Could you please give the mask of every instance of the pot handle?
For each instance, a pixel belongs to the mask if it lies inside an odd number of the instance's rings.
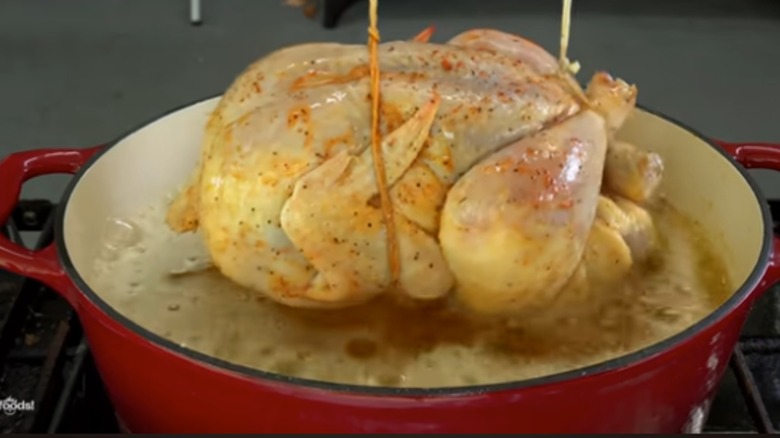
[[[4,224],[9,218],[19,199],[23,183],[35,177],[50,174],[75,174],[102,146],[80,149],[72,148],[42,149],[15,153],[8,156],[0,162],[0,224]],[[0,268],[42,282],[64,296],[74,306],[76,302],[73,295],[74,287],[58,260],[56,248],[54,242],[38,250],[31,250],[17,244],[0,234]]]
[[[750,169],[763,169],[780,171],[780,143],[776,144],[770,143],[733,143],[716,140],[716,143],[720,146],[745,168]],[[776,234],[773,240],[773,249],[768,267],[758,287],[761,291],[765,290],[780,281],[780,238]]]

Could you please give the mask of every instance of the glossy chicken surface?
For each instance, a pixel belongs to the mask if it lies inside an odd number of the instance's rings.
[[[169,209],[168,225],[177,232],[201,231],[215,266],[231,280],[284,304],[301,307],[341,307],[363,302],[382,293],[396,293],[416,299],[436,299],[452,293],[470,308],[485,313],[517,313],[553,303],[563,291],[576,290],[585,295],[616,280],[654,248],[653,222],[640,205],[652,196],[662,171],[661,160],[613,137],[635,104],[636,88],[600,72],[583,91],[572,76],[558,73],[556,60],[540,47],[519,37],[494,30],[471,30],[442,45],[426,42],[431,33],[423,32],[411,41],[386,42],[380,46],[382,154],[391,196],[400,251],[400,280],[392,289],[387,249],[387,240],[370,145],[371,118],[367,47],[332,43],[307,44],[278,50],[250,66],[225,93],[206,128],[200,167]]]

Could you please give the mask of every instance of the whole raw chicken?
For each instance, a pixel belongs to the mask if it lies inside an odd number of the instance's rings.
[[[636,87],[598,72],[584,92],[571,76],[559,73],[557,61],[543,49],[520,37],[493,30],[470,30],[443,44],[429,43],[427,32],[411,40],[380,44],[382,150],[393,205],[400,252],[400,279],[391,292],[418,299],[436,299],[453,291],[462,304],[483,313],[515,313],[545,307],[565,298],[585,297],[620,277],[653,248],[654,234],[651,217],[638,205],[649,198],[660,180],[661,159],[612,138],[635,105]],[[215,266],[227,277],[280,303],[300,307],[337,307],[357,304],[389,291],[391,282],[386,237],[370,145],[371,120],[368,51],[365,46],[318,42],[281,49],[252,64],[224,94],[206,129],[200,167],[168,211],[168,225],[177,232],[201,231]]]

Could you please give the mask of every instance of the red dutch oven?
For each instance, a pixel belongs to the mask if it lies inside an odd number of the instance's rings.
[[[75,173],[57,212],[54,244],[34,252],[0,237],[0,268],[38,280],[57,290],[78,313],[117,415],[127,430],[138,433],[317,432],[344,433],[398,432],[409,433],[446,432],[511,433],[622,432],[669,433],[699,431],[753,302],[780,277],[780,241],[773,237],[769,208],[745,168],[780,169],[780,145],[717,143],[662,115],[639,107],[620,133],[621,138],[663,155],[667,172],[661,189],[674,206],[701,222],[717,241],[735,286],[733,295],[705,319],[677,335],[637,352],[582,369],[536,379],[492,385],[436,389],[359,387],[298,379],[242,367],[181,347],[132,322],[101,299],[101,291],[90,287],[88,275],[99,244],[96,233],[108,218],[131,214],[177,189],[196,165],[204,123],[219,98],[212,98],[175,110],[106,146],[82,149],[45,149],[11,154],[0,163],[0,223],[7,219],[16,203],[24,180],[51,173]]]

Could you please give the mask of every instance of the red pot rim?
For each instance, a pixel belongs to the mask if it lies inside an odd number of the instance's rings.
[[[133,128],[109,143],[89,159],[69,182],[58,206],[55,219],[54,241],[61,266],[80,292],[109,317],[131,332],[156,346],[207,366],[235,373],[246,378],[261,380],[319,390],[373,396],[434,397],[477,394],[520,389],[574,380],[635,365],[679,346],[734,311],[759,285],[772,256],[773,232],[771,214],[765,197],[755,181],[744,167],[713,141],[696,130],[671,117],[638,104],[637,108],[660,118],[689,132],[714,149],[735,168],[748,184],[760,206],[764,227],[764,236],[758,262],[743,284],[723,303],[706,317],[680,332],[635,352],[612,359],[561,373],[523,380],[481,385],[427,388],[419,387],[392,387],[370,386],[337,383],[287,376],[232,363],[179,345],[152,332],[127,318],[102,299],[86,282],[77,271],[68,253],[64,240],[64,216],[68,201],[84,175],[105,153],[129,136],[151,123],[180,110],[219,96],[215,95],[175,107]]]

